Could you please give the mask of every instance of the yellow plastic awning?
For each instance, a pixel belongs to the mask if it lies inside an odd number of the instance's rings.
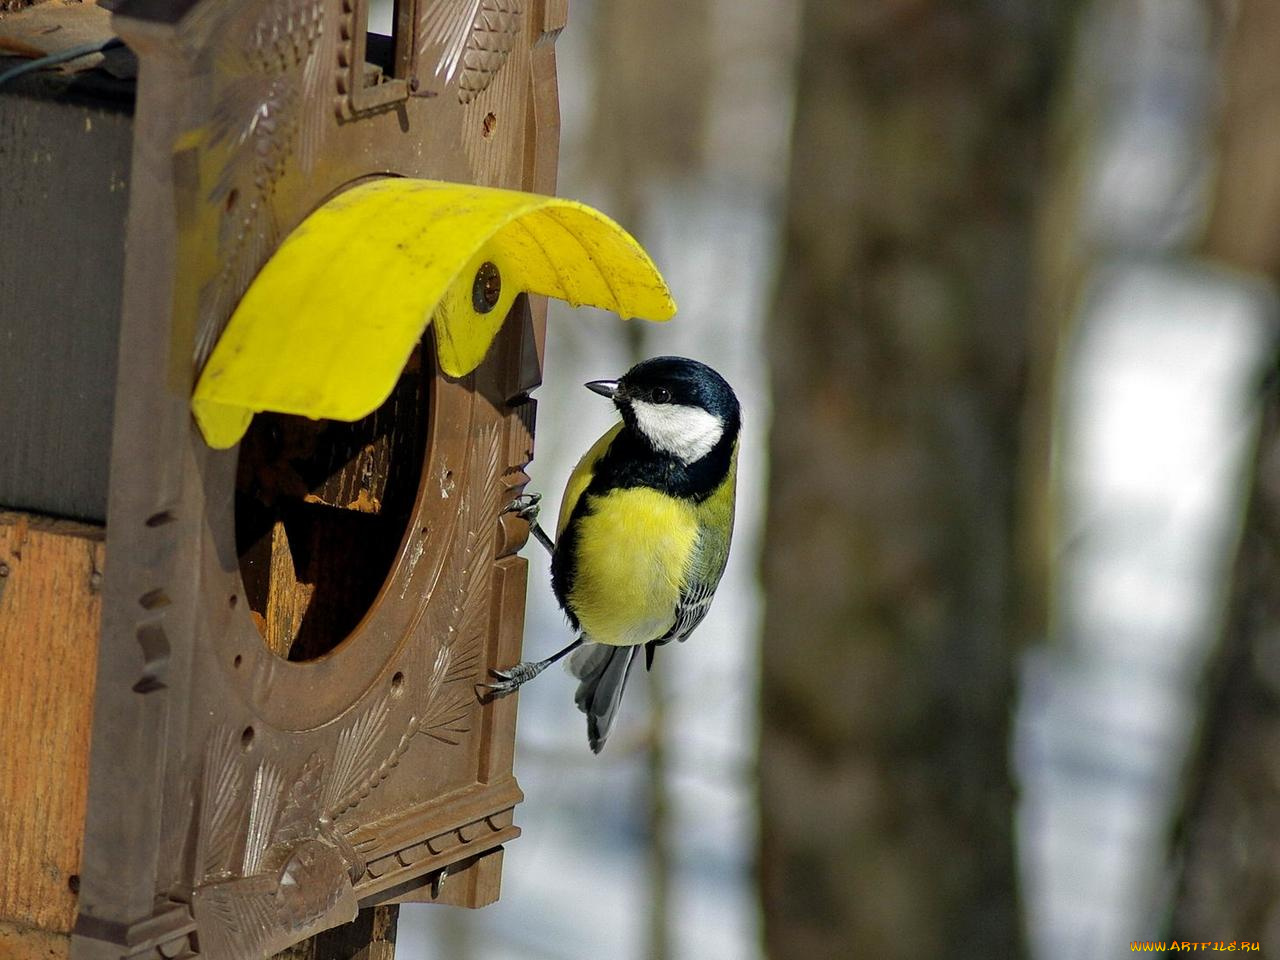
[[[241,439],[254,413],[264,410],[349,421],[364,417],[386,400],[427,324],[434,320],[440,367],[451,376],[465,376],[482,362],[519,291],[540,294],[641,319],[667,320],[677,309],[665,281],[641,246],[623,229],[599,211],[574,201],[488,187],[389,177],[362,184],[328,201],[294,229],[259,273],[230,318],[199,379],[192,400],[193,413],[209,446],[228,449]]]

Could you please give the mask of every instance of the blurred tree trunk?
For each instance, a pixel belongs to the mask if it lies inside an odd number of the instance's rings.
[[[1068,37],[1067,3],[917,0],[846,3],[806,0],[803,19],[785,251],[770,344],[774,395],[770,504],[764,565],[766,598],[761,735],[762,886],[767,948],[771,959],[1017,957],[1023,949],[1015,874],[1008,736],[1018,599],[1014,539],[1019,422],[1024,390],[1035,189],[1053,72]]]
[[[1253,491],[1236,565],[1234,589],[1198,759],[1191,769],[1181,836],[1175,839],[1176,854],[1183,864],[1172,933],[1190,940],[1261,940],[1268,955],[1280,955],[1280,396],[1273,381],[1266,397]],[[1205,255],[1264,277],[1280,278],[1280,115],[1275,108],[1275,89],[1280,83],[1280,7],[1271,0],[1244,0],[1230,8],[1223,58],[1225,98],[1219,126],[1219,181],[1203,247]]]
[[[1183,869],[1173,920],[1173,938],[1201,941],[1261,940],[1269,957],[1280,951],[1280,394],[1272,388],[1265,412],[1255,488],[1237,563],[1235,589],[1199,762],[1192,767],[1191,787],[1178,846]]]

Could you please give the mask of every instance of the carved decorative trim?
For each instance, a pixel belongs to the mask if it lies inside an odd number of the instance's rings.
[[[297,770],[287,772],[271,759],[256,759],[256,729],[216,728],[205,745],[195,847],[194,914],[204,938],[201,954],[214,960],[269,955],[315,932],[348,920],[356,913],[354,885],[371,874],[364,857],[350,842],[342,822],[392,774],[417,734],[439,744],[455,746],[470,729],[470,715],[478,708],[473,686],[479,681],[481,640],[486,627],[493,559],[493,521],[501,450],[499,424],[484,426],[470,453],[475,461],[466,473],[453,540],[435,602],[421,605],[426,619],[414,622],[411,633],[423,626],[436,643],[416,645],[431,658],[400,734],[392,732],[393,693],[382,694],[339,731],[330,757],[315,753]],[[476,833],[484,821],[410,845],[437,856],[450,835]]]
[[[222,330],[226,315],[276,244],[279,231],[271,216],[270,196],[296,157],[304,174],[312,171],[326,132],[320,113],[305,106],[318,100],[322,81],[320,52],[325,35],[324,0],[272,0],[246,25],[234,13],[227,15],[223,4],[205,3],[196,9],[186,30],[192,39],[202,38],[216,30],[232,30],[242,41],[226,45],[218,63],[222,87],[207,128],[206,150],[226,151],[227,161],[209,193],[209,201],[225,212],[220,231],[221,269],[202,294],[195,358],[198,367],[204,362]]]
[[[461,68],[458,85],[458,98],[461,103],[469,103],[487,88],[506,62],[523,28],[524,0],[481,0],[472,25],[461,59]]]
[[[481,8],[482,0],[422,0],[417,27],[417,46],[420,83],[439,83],[443,85],[452,82],[462,62],[476,18]]]
[[[513,810],[509,809],[438,834],[413,844],[408,845],[368,863],[359,883],[364,886],[382,880],[379,886],[386,888],[411,877],[421,875],[501,844],[519,835],[520,830],[513,825]]]
[[[421,0],[416,37],[418,94],[437,95],[457,79],[456,97],[461,104],[469,103],[488,87],[506,63],[524,28],[524,8],[526,0]]]
[[[196,938],[197,925],[189,907],[186,903],[168,902],[162,906],[151,916],[128,925],[105,922],[82,916],[77,920],[75,932],[77,937],[109,942],[119,946],[119,956],[127,960],[182,960],[199,955]]]

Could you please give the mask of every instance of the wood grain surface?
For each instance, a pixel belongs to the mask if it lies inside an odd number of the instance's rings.
[[[47,956],[20,927],[33,927],[53,933],[69,933],[75,918],[87,784],[87,771],[100,613],[99,589],[104,561],[103,529],[0,511],[0,700],[5,714],[0,729],[0,921],[14,924],[0,931],[0,956]]]
[[[70,950],[70,939],[66,934],[54,933],[23,925],[0,921],[0,960],[66,960]]]

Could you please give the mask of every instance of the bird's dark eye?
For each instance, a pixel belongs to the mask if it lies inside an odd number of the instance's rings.
[[[668,389],[661,387],[656,387],[652,393],[652,400],[656,403],[666,403],[670,401],[671,395]]]

